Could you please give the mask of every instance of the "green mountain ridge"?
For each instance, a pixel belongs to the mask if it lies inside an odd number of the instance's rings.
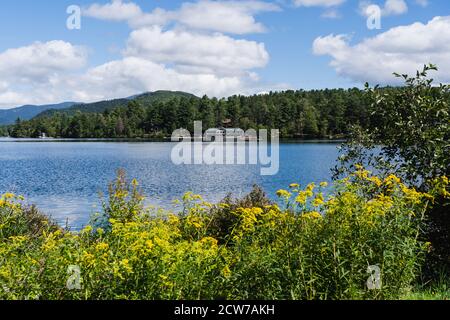
[[[189,93],[178,91],[167,91],[159,90],[161,91],[149,92],[125,98],[107,100],[90,103],[84,103],[76,104],[64,109],[48,109],[36,115],[36,118],[42,118],[51,117],[57,114],[63,114],[71,116],[78,112],[85,113],[101,113],[105,111],[111,111],[122,107],[126,107],[130,101],[135,101],[144,104],[150,104],[158,102],[166,102],[175,98],[197,98],[196,96]]]
[[[47,110],[56,110],[67,109],[78,103],[74,102],[64,102],[59,104],[39,105],[24,105],[16,108],[6,109],[0,110],[0,125],[8,125],[12,124],[19,118],[22,120],[29,120]]]

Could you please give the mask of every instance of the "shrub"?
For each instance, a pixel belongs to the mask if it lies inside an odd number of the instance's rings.
[[[366,86],[367,97],[371,103],[369,116],[364,127],[353,129],[349,140],[343,146],[340,166],[335,170],[337,175],[352,171],[355,164],[362,164],[376,168],[380,172],[387,175],[391,173],[404,178],[405,183],[427,193],[433,186],[428,183],[437,178],[450,175],[449,143],[450,139],[450,86],[442,84],[436,85],[428,74],[432,71],[436,71],[437,67],[431,64],[426,66],[414,76],[394,74],[405,81],[405,85],[400,88],[373,88]],[[446,268],[450,275],[450,249],[449,240],[450,228],[449,201],[444,196],[429,209],[426,238],[433,243],[433,249],[428,257],[427,276],[434,276],[436,269]]]
[[[28,236],[32,238],[39,237],[45,230],[55,230],[59,229],[56,224],[52,222],[45,216],[38,211],[35,206],[27,207],[19,203],[23,200],[23,197],[8,193],[1,196],[0,201],[0,232],[1,238],[8,238],[12,236]]]
[[[1,222],[0,245],[0,299],[367,299],[398,298],[408,290],[419,270],[423,256],[429,245],[420,241],[423,214],[432,196],[407,187],[394,175],[381,180],[361,168],[350,177],[339,182],[330,196],[326,197],[322,194],[324,186],[309,185],[304,188],[294,184],[288,189],[277,192],[285,204],[282,208],[265,200],[258,191],[241,202],[242,206],[232,206],[240,201],[230,201],[229,211],[221,209],[224,203],[216,205],[205,202],[200,196],[189,193],[184,196],[184,210],[178,214],[140,209],[137,213],[129,208],[142,208],[142,197],[137,197],[129,203],[123,193],[130,185],[120,176],[115,188],[111,189],[110,202],[117,205],[107,206],[104,215],[108,220],[108,229],[88,226],[79,232],[68,232],[42,224],[38,234],[34,228],[17,228],[14,221],[22,221],[28,215],[19,198],[5,195],[0,203]],[[380,290],[369,290],[365,283],[369,279],[368,266],[379,266],[382,285]],[[221,211],[233,216],[232,227],[218,228],[216,222]],[[15,220],[7,218],[10,210],[14,210]],[[73,265],[80,270],[79,279],[73,271]],[[213,235],[225,231],[220,240]]]
[[[265,208],[273,203],[268,198],[265,193],[259,186],[255,185],[250,193],[241,199],[233,199],[231,195],[229,195],[219,203],[219,205],[212,208],[209,213],[211,221],[208,228],[208,235],[216,238],[222,244],[228,241],[228,237],[232,231],[233,227],[237,224],[239,218],[235,213],[238,209],[247,208]]]

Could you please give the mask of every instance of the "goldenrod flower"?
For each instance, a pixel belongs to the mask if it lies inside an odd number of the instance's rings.
[[[306,204],[308,197],[306,193],[307,192],[301,191],[298,195],[295,200],[296,202],[303,205]]]
[[[323,217],[320,213],[316,211],[311,211],[313,212],[309,212],[302,215],[303,218],[310,219],[322,219]]]
[[[276,194],[277,194],[278,197],[288,199],[291,197],[291,193],[290,192],[286,190],[285,190],[282,189],[278,190]]]
[[[228,265],[227,265],[223,268],[222,273],[222,274],[225,278],[229,278],[231,275],[231,271]]]

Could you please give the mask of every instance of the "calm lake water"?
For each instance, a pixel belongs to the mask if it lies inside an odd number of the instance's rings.
[[[331,181],[330,169],[334,167],[338,152],[336,143],[281,143],[280,148],[280,170],[276,176],[260,176],[260,166],[252,165],[174,165],[171,161],[170,156],[173,143],[134,142],[110,142],[36,141],[0,139],[0,193],[11,192],[25,196],[28,203],[37,205],[40,210],[51,216],[59,223],[64,224],[68,222],[70,226],[77,228],[87,223],[91,214],[100,209],[99,192],[106,192],[108,183],[114,179],[118,168],[125,169],[129,178],[137,178],[150,204],[171,208],[172,200],[180,198],[188,190],[203,195],[207,201],[219,201],[229,193],[237,197],[248,193],[254,184],[260,185],[273,198],[277,190],[288,187],[293,182],[305,184],[310,182]]]

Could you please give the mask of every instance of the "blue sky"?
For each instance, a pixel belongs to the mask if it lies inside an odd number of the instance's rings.
[[[433,62],[442,67],[437,80],[448,83],[450,71],[450,3],[446,0],[378,0],[368,1],[346,0],[212,1],[112,0],[58,0],[2,0],[0,11],[0,109],[28,103],[54,103],[66,100],[95,101],[162,89],[189,91],[199,95],[225,96],[237,93],[247,94],[292,88],[297,89],[330,88],[360,86],[366,81],[386,84],[391,82],[392,71],[411,72],[424,63]],[[371,3],[381,8],[381,29],[368,30],[365,9]],[[82,7],[81,30],[68,30],[66,8],[71,5]]]

